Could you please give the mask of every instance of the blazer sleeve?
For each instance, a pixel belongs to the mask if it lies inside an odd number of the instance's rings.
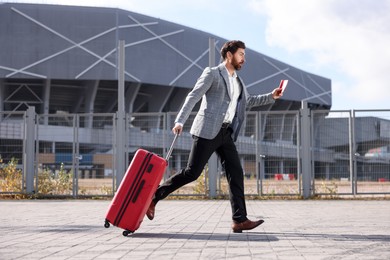
[[[175,123],[180,123],[184,125],[184,124],[188,118],[194,107],[208,90],[211,87],[214,77],[213,73],[210,67],[207,67],[198,79],[194,87],[189,93],[186,98],[175,120]]]
[[[246,105],[247,105],[246,109],[248,110],[253,107],[265,105],[272,103],[276,102],[275,101],[273,98],[272,93],[263,94],[257,95],[249,95],[246,88],[244,86],[243,88],[245,93],[246,101]]]

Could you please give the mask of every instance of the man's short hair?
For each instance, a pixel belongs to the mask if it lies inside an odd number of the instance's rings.
[[[237,40],[233,40],[225,43],[222,47],[220,53],[223,59],[227,58],[226,57],[227,52],[231,52],[233,54],[240,48],[245,49],[245,43],[241,41]]]

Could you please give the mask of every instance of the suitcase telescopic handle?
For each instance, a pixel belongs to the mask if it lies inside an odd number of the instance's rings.
[[[169,159],[172,153],[174,145],[179,135],[180,134],[175,134],[175,136],[170,147],[166,156],[166,161],[169,161]]]

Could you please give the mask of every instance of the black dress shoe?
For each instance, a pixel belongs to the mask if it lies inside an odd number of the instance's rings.
[[[236,233],[242,233],[243,230],[250,230],[255,228],[262,224],[265,221],[263,220],[252,221],[248,219],[248,220],[245,221],[240,223],[234,222],[233,221],[232,228],[233,232]]]
[[[150,205],[146,213],[146,217],[147,216],[149,220],[153,220],[154,219],[155,209],[155,205],[156,205],[154,201],[152,200]]]

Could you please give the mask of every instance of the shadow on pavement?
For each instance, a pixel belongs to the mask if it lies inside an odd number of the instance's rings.
[[[244,232],[239,234],[231,233],[187,233],[135,233],[129,236],[133,238],[158,238],[165,239],[192,240],[196,240],[227,241],[225,240],[234,241],[257,241],[261,242],[278,241],[277,237],[271,234],[261,233],[249,233]]]
[[[135,233],[129,236],[135,238],[153,238],[176,239],[201,240],[230,241],[255,241],[264,242],[284,240],[306,240],[309,238],[314,240],[318,239],[322,240],[324,239],[336,241],[357,241],[390,242],[390,235],[374,235],[372,234],[368,235],[348,234],[334,234],[320,233],[316,234],[310,233],[273,233],[245,232],[240,234],[228,233],[187,233]]]

